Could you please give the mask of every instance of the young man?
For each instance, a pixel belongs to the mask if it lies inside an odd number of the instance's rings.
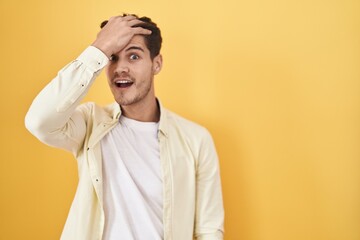
[[[165,109],[155,97],[154,88],[154,75],[160,72],[162,65],[162,57],[160,53],[162,39],[159,28],[148,17],[139,18],[135,15],[124,15],[111,18],[102,24],[102,29],[93,43],[75,60],[62,69],[58,74],[39,94],[32,103],[25,120],[26,126],[39,140],[49,145],[71,151],[77,159],[79,171],[79,184],[61,238],[65,240],[119,239],[130,240],[158,240],[223,239],[223,228],[224,216],[218,160],[212,138],[206,129],[179,116]],[[106,107],[100,107],[93,103],[79,104],[103,68],[105,67],[109,85],[116,102]]]

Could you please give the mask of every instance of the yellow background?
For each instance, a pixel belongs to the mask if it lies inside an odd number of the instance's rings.
[[[226,240],[360,240],[360,0],[250,0],[195,1],[135,0],[122,1],[108,0],[38,0],[26,1],[0,0],[1,129],[0,176],[0,239],[59,239],[77,184],[76,164],[71,154],[40,144],[24,127],[24,116],[33,98],[56,74],[65,65],[80,54],[95,39],[100,21],[118,13],[127,12],[150,16],[162,29],[164,41],[163,45],[164,69],[156,79],[157,93],[165,106],[182,115],[207,127],[213,135],[220,156],[224,199],[226,212]],[[113,101],[104,74],[95,83],[86,99],[103,104]]]

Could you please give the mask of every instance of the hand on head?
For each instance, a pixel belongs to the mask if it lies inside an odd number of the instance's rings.
[[[111,17],[106,24],[100,31],[97,36],[96,40],[93,42],[92,46],[96,47],[106,54],[110,58],[112,54],[116,53],[122,50],[129,42],[135,35],[147,35],[152,34],[150,30],[139,27],[133,27],[143,22],[135,16],[131,15],[121,16]]]

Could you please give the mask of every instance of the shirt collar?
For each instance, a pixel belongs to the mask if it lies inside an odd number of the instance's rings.
[[[161,133],[165,136],[167,137],[168,135],[168,118],[167,114],[168,114],[167,110],[163,107],[159,99],[157,97],[156,100],[160,109],[159,131]],[[120,105],[115,102],[114,104],[113,102],[113,121],[118,121],[121,115],[122,114]]]

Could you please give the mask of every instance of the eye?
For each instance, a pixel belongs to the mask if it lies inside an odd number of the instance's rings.
[[[139,56],[135,54],[131,54],[129,58],[131,59],[129,60],[135,60],[139,59]]]
[[[110,57],[110,61],[112,62],[116,62],[118,60],[118,56],[114,54],[113,53]]]

